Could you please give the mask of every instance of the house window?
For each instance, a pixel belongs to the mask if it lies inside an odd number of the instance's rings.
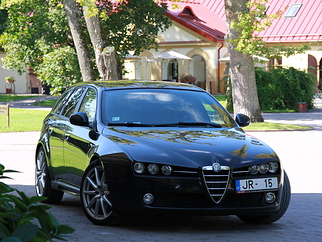
[[[294,3],[296,4],[292,4],[285,16],[287,18],[292,18],[296,16],[299,10],[302,5],[302,3]]]
[[[269,61],[269,66],[273,67],[282,66],[282,58],[271,58]]]

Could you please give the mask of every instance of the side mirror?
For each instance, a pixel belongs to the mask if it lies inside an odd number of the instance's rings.
[[[69,119],[70,123],[74,125],[83,126],[89,126],[89,123],[87,114],[84,112],[79,112],[72,114]]]
[[[241,114],[237,114],[235,118],[235,120],[240,127],[245,127],[249,125],[250,123],[250,119],[247,115]]]

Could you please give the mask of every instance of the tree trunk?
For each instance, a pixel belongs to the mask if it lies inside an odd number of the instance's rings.
[[[81,16],[80,13],[79,8],[74,0],[64,0],[64,6],[72,36],[76,50],[79,64],[83,80],[85,82],[94,80],[94,74],[93,69],[91,64],[91,60],[88,48],[83,34],[83,30],[81,24],[79,20]]]
[[[235,45],[228,40],[232,39],[236,39],[240,35],[239,31],[231,27],[231,22],[233,21],[238,22],[237,12],[244,12],[248,11],[246,4],[248,0],[225,0],[225,5],[227,28],[226,42],[230,56],[230,74],[232,87],[232,91],[234,114],[243,113],[249,116],[252,122],[263,122],[264,120],[261,114],[260,106],[259,104],[257,90],[255,74],[254,62],[251,56],[235,50]]]
[[[90,37],[95,53],[96,64],[101,78],[103,80],[118,80],[117,61],[115,51],[113,47],[108,46],[102,31],[101,24],[100,20],[98,15],[94,16],[90,16],[90,13],[88,13],[88,8],[84,6],[84,14],[87,27]]]

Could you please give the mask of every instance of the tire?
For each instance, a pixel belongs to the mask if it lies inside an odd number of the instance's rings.
[[[93,223],[97,225],[117,225],[123,221],[123,217],[120,215],[116,215],[110,198],[110,192],[107,183],[105,179],[105,174],[102,166],[99,161],[93,161],[88,167],[85,171],[82,179],[80,193],[81,206],[87,218]]]
[[[48,198],[45,200],[41,202],[48,203],[57,203],[61,201],[63,197],[64,193],[61,191],[56,190],[52,189],[51,184],[51,180],[50,175],[48,170],[46,154],[45,153],[43,147],[40,147],[38,151],[37,150],[36,161],[35,181],[35,185],[36,191],[37,196],[42,196]]]
[[[238,218],[245,222],[255,224],[267,224],[272,223],[278,220],[284,215],[288,208],[290,202],[291,194],[291,188],[289,179],[285,171],[284,172],[284,182],[283,186],[281,202],[280,207],[278,211],[272,214],[268,215],[237,215]]]

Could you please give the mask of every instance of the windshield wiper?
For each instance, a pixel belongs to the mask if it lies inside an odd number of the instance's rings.
[[[115,123],[108,123],[108,126],[118,126],[137,127],[165,127],[182,126],[210,126],[218,128],[222,128],[222,125],[216,123],[204,122],[198,122],[200,121],[192,122],[185,122],[181,121],[179,122],[174,123],[158,124],[146,124],[137,122],[133,122]]]
[[[144,124],[137,122],[126,122],[122,123],[108,123],[108,126],[120,126],[135,127],[152,127],[155,125],[149,124]]]
[[[200,121],[192,122],[185,122],[181,121],[177,123],[160,124],[153,125],[156,127],[161,127],[178,126],[210,126],[218,128],[222,128],[222,125],[216,123],[204,122],[198,122]]]

